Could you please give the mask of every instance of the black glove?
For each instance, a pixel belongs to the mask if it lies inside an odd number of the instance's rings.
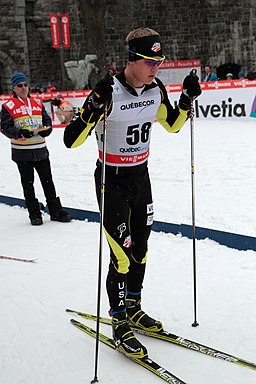
[[[34,133],[35,132],[24,129],[19,129],[19,132],[18,133],[20,138],[30,138],[34,136]]]
[[[191,107],[191,101],[195,99],[197,97],[202,93],[201,88],[199,83],[199,79],[197,75],[195,70],[192,70],[188,76],[186,76],[183,82],[183,89],[182,93],[180,97],[179,104],[180,107],[185,110],[189,110]]]
[[[199,79],[194,70],[193,69],[190,73],[190,75],[186,76],[183,82],[183,93],[191,99],[193,100],[194,99],[200,95],[202,93],[201,88],[199,83]]]
[[[59,107],[61,102],[59,99],[54,99],[52,100],[51,101],[51,105],[53,105]]]
[[[100,108],[107,103],[111,101],[113,89],[112,86],[114,83],[113,77],[111,76],[107,76],[107,77],[99,81],[96,85],[93,91],[91,98],[92,105],[96,108]]]

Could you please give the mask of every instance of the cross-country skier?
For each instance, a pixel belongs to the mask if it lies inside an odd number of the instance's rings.
[[[82,144],[95,127],[99,155],[95,172],[95,180],[97,197],[100,204],[101,191],[102,155],[103,145],[102,141],[104,109],[107,105],[106,146],[106,164],[104,230],[110,249],[110,264],[106,283],[112,318],[114,340],[125,354],[132,357],[143,358],[147,356],[147,350],[133,334],[129,324],[135,324],[144,329],[159,333],[163,328],[162,322],[152,318],[141,309],[141,295],[148,251],[148,240],[153,222],[153,203],[148,168],[148,161],[151,133],[155,119],[169,132],[179,132],[190,114],[191,100],[200,95],[201,91],[197,76],[189,75],[185,78],[178,106],[174,109],[170,103],[165,87],[162,82],[156,78],[157,72],[164,60],[160,36],[156,31],[148,28],[138,28],[127,35],[129,59],[125,69],[113,77],[100,80],[86,100],[80,112],[80,116],[66,127],[64,135],[65,146],[74,148]]]

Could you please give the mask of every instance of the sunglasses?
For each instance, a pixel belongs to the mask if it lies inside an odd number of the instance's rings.
[[[21,84],[17,84],[17,87],[21,88],[24,87],[26,87],[24,88],[28,87],[28,84],[26,83],[19,83]]]
[[[157,58],[149,57],[130,50],[127,51],[129,52],[145,59],[145,64],[149,66],[150,67],[159,66],[164,62],[165,58],[165,56],[164,55],[161,59]]]

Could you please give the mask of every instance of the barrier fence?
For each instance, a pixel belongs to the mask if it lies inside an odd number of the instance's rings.
[[[227,80],[212,82],[201,82],[202,94],[199,98],[195,100],[195,117],[201,119],[247,119],[249,120],[256,117],[256,80],[250,80],[245,79],[241,80]],[[43,99],[45,108],[52,118],[54,126],[58,127],[60,123],[55,114],[57,107],[51,107],[50,101],[54,99],[60,94],[72,105],[75,113],[78,113],[86,98],[90,91],[86,90],[82,91],[71,91],[59,92],[36,94],[36,96]],[[180,94],[182,90],[182,84],[166,85],[166,87],[170,101],[174,106],[178,103]],[[11,98],[13,95],[0,95],[0,110],[3,103]]]
[[[217,242],[222,245],[239,250],[251,250],[256,251],[256,238],[244,235],[216,230],[200,227],[196,227],[196,239],[200,240],[209,239]],[[171,233],[175,235],[179,234],[192,240],[192,226],[185,224],[176,224],[158,221],[154,221],[152,229],[157,232]],[[72,215],[73,219],[78,220],[92,222],[99,222],[99,213],[97,212],[78,209],[74,208],[65,207],[63,208]],[[25,208],[25,201],[18,198],[0,195],[0,203],[12,206],[17,206]],[[48,213],[48,208],[41,203],[40,202],[42,211]]]

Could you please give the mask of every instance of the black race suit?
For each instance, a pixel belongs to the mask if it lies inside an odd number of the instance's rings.
[[[135,89],[126,83],[124,71],[114,78],[113,93],[112,99],[108,107],[106,126],[106,169],[105,192],[101,191],[103,117],[103,109],[97,110],[92,107],[89,96],[86,100],[80,112],[80,116],[65,129],[64,138],[65,145],[69,148],[73,148],[82,144],[94,128],[99,151],[95,176],[96,190],[99,206],[102,192],[104,195],[105,202],[104,213],[104,230],[110,249],[110,263],[107,281],[107,287],[112,315],[125,309],[125,293],[139,294],[142,288],[148,249],[148,241],[153,221],[153,205],[150,181],[148,173],[147,161],[149,154],[151,132],[155,119],[169,132],[178,132],[184,124],[188,116],[188,111],[179,107],[173,108],[170,103],[164,86],[160,80],[156,79],[149,85],[145,85],[143,92],[139,96]]]

